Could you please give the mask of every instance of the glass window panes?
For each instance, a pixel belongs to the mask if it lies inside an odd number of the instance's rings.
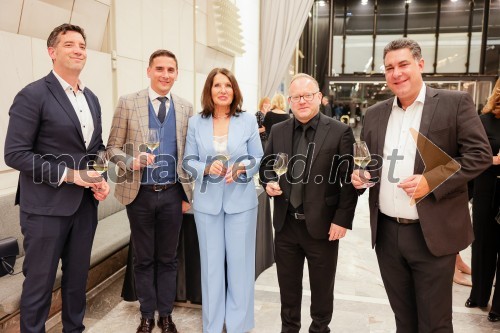
[[[408,28],[407,35],[426,34],[435,34],[437,16],[438,8],[438,2],[435,0],[420,0],[416,1],[409,2],[408,19]]]
[[[441,33],[439,39],[439,43],[437,64],[436,73],[464,73],[466,69],[465,65],[467,60],[468,40],[467,33],[463,32],[464,33]]]
[[[408,35],[408,37],[417,41],[421,48],[422,54],[424,61],[424,73],[433,73],[434,69],[433,65],[435,57],[435,34],[417,34],[415,35]]]

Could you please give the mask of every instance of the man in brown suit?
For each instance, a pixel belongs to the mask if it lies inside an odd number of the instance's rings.
[[[424,63],[419,45],[413,40],[402,38],[389,43],[384,50],[385,75],[388,86],[396,96],[369,108],[366,115],[360,139],[365,140],[372,155],[382,158],[382,165],[364,172],[362,177],[357,169],[352,176],[353,185],[360,191],[365,187],[367,178],[377,181],[370,189],[370,218],[372,234],[372,243],[375,247],[382,277],[396,321],[397,332],[453,332],[452,319],[452,284],[456,253],[465,248],[472,242],[473,236],[468,206],[467,182],[478,175],[491,164],[491,153],[486,136],[469,93],[434,89],[425,86],[422,77]]]
[[[136,291],[140,303],[141,319],[137,332],[151,332],[155,325],[154,321],[155,311],[159,312],[158,325],[164,333],[177,331],[171,317],[176,291],[177,260],[176,253],[183,212],[189,209],[192,190],[189,184],[180,180],[188,178],[181,166],[185,144],[189,117],[193,114],[192,104],[170,92],[178,74],[177,59],[172,52],[165,50],[157,50],[150,57],[147,73],[150,80],[149,88],[120,98],[114,116],[107,148],[110,159],[116,163],[119,168],[115,197],[126,206],[131,228],[131,237],[134,249],[134,271]],[[159,133],[159,146],[151,153],[145,153],[145,145],[148,141],[148,132],[153,129]]]

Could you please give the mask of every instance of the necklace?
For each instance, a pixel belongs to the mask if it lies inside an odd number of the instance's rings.
[[[230,115],[226,114],[222,116],[219,116],[214,113],[213,116],[213,118],[218,119],[225,119],[229,117],[229,116]]]

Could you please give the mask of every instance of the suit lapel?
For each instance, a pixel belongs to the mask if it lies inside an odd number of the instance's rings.
[[[52,72],[44,79],[48,88],[74,125],[80,137],[82,145],[84,145],[84,139],[83,134],[81,129],[81,125],[77,115],[68,97],[57,79]]]
[[[376,154],[383,157],[383,150],[384,146],[387,127],[390,116],[392,109],[392,105],[394,100],[393,98],[386,102],[386,106],[382,108],[379,113],[378,125],[377,146],[377,151],[373,152],[369,152],[372,154]]]
[[[434,89],[426,87],[426,93],[425,100],[423,108],[421,120],[419,130],[418,128],[419,133],[426,137],[427,137],[432,120],[434,116],[435,112],[439,99],[437,96],[438,92]],[[414,170],[415,173],[421,173],[425,166],[419,152],[416,156]],[[419,149],[425,149],[426,140],[422,140],[424,141],[418,143]],[[418,140],[420,141],[420,137]]]
[[[199,126],[199,137],[204,139],[199,141],[201,141],[205,151],[207,155],[211,155],[212,157],[215,153],[215,150],[213,144],[213,121],[212,117],[205,118],[201,117],[200,121],[198,122]]]
[[[314,136],[314,149],[312,158],[310,163],[310,167],[312,166],[315,160],[318,155],[321,148],[324,142],[328,132],[330,128],[330,124],[328,120],[324,115],[320,113],[319,116],[318,126],[316,132]]]
[[[273,133],[279,137],[276,139],[281,139],[283,143],[280,150],[272,152],[276,154],[279,153],[286,153],[290,160],[293,155],[292,144],[293,140],[294,118],[289,119],[291,120],[286,120],[284,126],[283,131],[279,135],[276,131]],[[290,183],[287,180],[287,176],[284,175],[279,178],[279,184],[282,189],[285,196],[289,198],[291,187]]]
[[[90,142],[89,147],[91,146],[94,139],[96,139],[98,131],[99,121],[97,111],[97,107],[94,103],[87,90],[88,89],[84,89],[83,93],[85,97],[91,113],[93,121],[94,126],[94,130]]]
[[[185,138],[187,133],[188,120],[189,116],[188,113],[188,109],[176,95],[171,94],[173,105],[174,103],[174,110],[176,118],[176,137],[177,149],[178,153],[184,151],[185,142],[186,141],[182,139]]]
[[[289,157],[290,158],[291,158],[293,153],[292,149],[293,135],[294,119],[292,118],[289,120],[287,120],[282,133],[283,134],[282,139],[283,137],[283,149],[284,150],[275,152],[276,153],[281,153],[279,152],[287,153]],[[274,135],[279,135],[276,131]]]
[[[241,116],[236,117],[232,117],[230,118],[228,134],[228,145],[227,149],[229,154],[232,155],[236,151],[244,137],[244,130],[245,130],[243,121]]]
[[[147,135],[149,127],[149,101],[148,88],[138,92],[135,99],[135,110],[136,110],[140,128],[142,135],[142,142],[147,142]]]

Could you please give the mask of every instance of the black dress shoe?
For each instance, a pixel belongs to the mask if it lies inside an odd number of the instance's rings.
[[[158,323],[157,323],[162,333],[178,333],[178,332],[170,314],[166,317],[159,317]]]
[[[470,308],[474,308],[479,307],[479,305],[473,301],[472,302],[471,298],[468,298],[466,302],[465,303],[465,307]]]
[[[478,306],[477,303],[474,302],[470,299],[472,298],[468,298],[465,303],[465,307],[470,308],[474,308]]]
[[[500,314],[498,314],[493,312],[489,312],[487,318],[490,322],[495,322],[500,321]]]
[[[140,324],[137,329],[136,333],[151,333],[155,325],[154,319],[141,318],[141,320]]]

